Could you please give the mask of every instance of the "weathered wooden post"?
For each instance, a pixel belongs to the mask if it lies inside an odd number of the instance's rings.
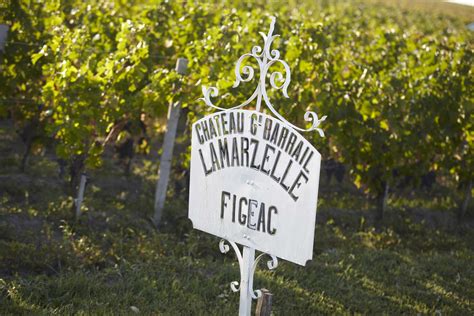
[[[5,24],[0,24],[0,51],[4,51],[5,49],[5,44],[6,44],[9,27],[9,25]]]
[[[172,161],[173,151],[181,108],[181,99],[176,102],[171,102],[169,106],[168,115],[167,128],[165,134],[163,145],[163,151],[160,160],[158,175],[158,179],[155,193],[154,214],[153,221],[156,227],[159,225],[163,211],[167,190]],[[186,75],[188,60],[184,58],[179,58],[176,65],[176,72],[181,75]]]
[[[258,298],[256,310],[255,316],[269,316],[271,315],[272,305],[272,294],[266,289],[261,289],[262,295],[262,296]]]
[[[267,94],[267,78],[272,88],[281,90],[284,96],[288,98],[287,89],[291,80],[290,69],[287,63],[280,58],[280,51],[270,48],[277,35],[273,35],[275,20],[273,16],[268,34],[260,33],[264,40],[264,46],[254,46],[251,51],[238,59],[235,69],[236,79],[234,89],[242,82],[251,82],[256,71],[244,62],[251,58],[258,63],[259,76],[255,79],[256,89],[244,103],[228,108],[215,106],[210,99],[218,96],[218,89],[214,87],[202,87],[204,103],[219,111],[204,117],[193,124],[192,129],[189,216],[195,228],[222,238],[219,244],[220,252],[227,253],[232,246],[240,265],[240,282],[234,281],[230,285],[234,292],[240,291],[239,315],[250,315],[252,300],[262,296],[262,290],[253,290],[253,277],[259,261],[266,254],[272,259],[266,262],[269,269],[276,269],[279,257],[303,265],[312,258],[321,158],[319,153],[298,131],[306,132],[316,130],[324,138],[324,133],[318,126],[326,117],[319,118],[315,112],[306,112],[303,118],[312,125],[307,128],[300,128],[287,121],[273,106]],[[285,69],[284,74],[270,69],[274,64],[279,64]],[[255,101],[255,109],[247,110],[241,109]],[[273,115],[262,112],[262,102]],[[262,252],[255,258],[256,250]]]

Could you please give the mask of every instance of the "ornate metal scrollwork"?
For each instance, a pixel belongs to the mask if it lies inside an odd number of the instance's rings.
[[[239,263],[239,266],[241,275],[242,275],[243,263],[242,255],[240,251],[240,250],[235,242],[224,240],[226,239],[222,239],[219,243],[219,248],[221,252],[221,253],[226,254],[230,249],[229,245],[225,243],[227,242],[231,245],[235,252]],[[237,281],[233,281],[229,284],[233,292],[237,292],[240,291],[240,283]]]
[[[272,42],[280,35],[273,35],[276,18],[271,16],[271,24],[268,34],[260,33],[264,41],[263,49],[257,45],[252,48],[251,53],[247,53],[241,56],[236,63],[235,70],[236,79],[233,86],[235,88],[239,86],[241,82],[250,82],[254,77],[255,71],[250,65],[243,65],[247,58],[254,58],[258,64],[260,72],[259,81],[256,88],[251,96],[244,102],[236,106],[229,108],[222,108],[217,106],[212,103],[211,98],[218,97],[218,89],[215,87],[210,87],[202,86],[203,98],[200,98],[210,107],[224,111],[239,109],[247,105],[256,99],[256,111],[260,111],[261,107],[262,99],[270,111],[279,119],[298,131],[306,132],[316,130],[322,138],[325,132],[318,126],[328,117],[324,116],[319,120],[317,113],[311,111],[307,111],[304,116],[304,120],[311,123],[311,127],[307,128],[301,128],[289,122],[274,108],[267,95],[266,84],[267,75],[271,66],[278,63],[282,65],[285,71],[285,75],[278,71],[270,72],[270,86],[275,89],[282,91],[284,97],[289,98],[287,90],[291,80],[291,74],[289,66],[284,60],[280,59],[280,52],[276,49],[271,49]],[[282,82],[279,86],[276,82]]]
[[[251,294],[252,299],[256,299],[262,296],[262,294],[261,290],[253,290],[253,280],[255,271],[259,261],[265,255],[271,256],[271,260],[267,261],[267,266],[269,270],[272,270],[277,268],[278,264],[278,260],[276,256],[271,255],[264,253],[262,253],[256,258],[252,267],[252,269],[249,280],[249,287]]]
[[[267,261],[267,265],[268,269],[272,270],[277,268],[278,264],[278,260],[276,256],[267,254],[266,253],[262,253],[254,260],[251,271],[248,277],[249,288],[250,296],[254,299],[261,297],[262,293],[260,290],[253,290],[253,280],[255,271],[260,260],[265,254],[271,257],[271,260]],[[234,250],[236,254],[239,264],[241,278],[245,275],[243,270],[244,268],[242,253],[235,242],[228,241],[224,239],[221,239],[219,246],[221,253],[225,254],[229,252],[230,248],[228,244],[230,244]],[[233,281],[229,284],[233,292],[236,292],[240,291],[240,283],[237,281]]]

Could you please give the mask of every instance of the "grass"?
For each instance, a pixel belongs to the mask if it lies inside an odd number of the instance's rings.
[[[236,314],[238,304],[238,295],[230,291],[229,282],[238,279],[238,267],[232,254],[220,255],[215,238],[193,230],[180,236],[173,233],[155,233],[145,222],[130,223],[127,219],[130,214],[124,213],[108,221],[95,219],[96,226],[104,225],[102,229],[91,229],[89,219],[76,224],[65,221],[53,222],[44,221],[40,233],[2,226],[0,260],[7,271],[2,271],[0,308],[1,314],[131,314],[134,307],[144,314],[185,315]],[[367,314],[434,313],[468,315],[474,311],[474,272],[471,267],[474,257],[473,246],[474,236],[472,230],[457,233],[428,229],[424,225],[410,222],[400,226],[395,223],[379,228],[355,223],[350,212],[343,216],[331,217],[324,223],[319,223],[316,231],[314,259],[305,268],[283,261],[275,271],[258,270],[255,285],[270,289],[274,296],[274,313],[299,315],[356,313]],[[24,216],[25,222],[38,216]]]
[[[150,223],[156,170],[155,164],[147,158],[136,160],[129,177],[125,177],[112,159],[106,160],[104,169],[91,173],[84,203],[84,214],[77,223],[72,217],[72,199],[64,194],[62,182],[55,174],[56,165],[48,155],[32,157],[27,173],[17,173],[17,140],[3,129],[0,136],[0,315],[55,315],[73,314],[128,315],[132,314],[157,315],[225,315],[237,313],[239,296],[230,289],[229,283],[240,278],[235,254],[221,254],[218,249],[218,238],[193,230],[187,218],[186,194],[177,186],[172,186],[162,229],[158,233]],[[276,270],[268,271],[262,262],[256,274],[255,287],[269,289],[274,295],[273,314],[278,315],[352,314],[435,314],[472,315],[474,311],[474,235],[472,215],[463,223],[455,222],[454,203],[444,195],[442,188],[422,194],[392,196],[389,202],[389,211],[383,223],[374,222],[369,202],[350,186],[324,183],[320,196],[313,260],[304,267],[282,261]]]

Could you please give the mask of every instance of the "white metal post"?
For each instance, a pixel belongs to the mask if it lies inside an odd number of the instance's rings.
[[[249,288],[250,279],[253,273],[252,268],[254,263],[255,253],[255,249],[243,246],[243,257],[241,269],[240,297],[239,312],[239,316],[250,316],[251,314],[252,299],[251,294],[252,289]]]
[[[205,145],[198,136],[198,128],[192,128],[193,145],[191,152],[191,170],[198,168],[193,166],[202,164],[205,173],[191,171],[189,215],[194,227],[222,238],[219,244],[220,251],[225,254],[233,247],[240,266],[240,282],[233,281],[229,284],[233,292],[240,292],[239,316],[251,316],[252,299],[262,298],[262,290],[253,290],[254,274],[260,259],[267,254],[272,259],[266,262],[268,269],[273,270],[278,266],[277,255],[304,266],[307,260],[312,259],[314,225],[320,169],[320,153],[309,144],[300,160],[306,159],[305,166],[314,154],[314,158],[310,164],[312,177],[306,178],[308,185],[305,189],[305,199],[300,199],[296,205],[293,194],[290,199],[280,202],[280,219],[287,215],[294,219],[294,214],[283,212],[283,209],[303,208],[305,212],[299,212],[298,225],[293,226],[281,225],[278,242],[287,241],[298,245],[298,249],[286,247],[278,247],[277,241],[264,240],[261,234],[250,237],[240,228],[229,221],[224,221],[224,210],[227,206],[224,193],[231,194],[225,191],[245,193],[242,182],[227,180],[228,172],[208,178],[204,176],[215,170],[214,162],[209,172],[199,145]],[[255,124],[263,126],[261,118],[265,118],[265,129],[272,128],[267,122],[276,121],[275,125],[283,124],[287,130],[296,130],[292,136],[301,139],[301,145],[304,139],[297,131],[307,132],[316,130],[323,138],[325,133],[319,126],[327,117],[319,118],[316,112],[306,111],[303,119],[312,126],[299,127],[286,120],[274,107],[267,93],[267,88],[281,90],[284,97],[289,98],[287,90],[291,80],[290,66],[280,58],[280,50],[270,48],[274,39],[279,35],[274,35],[275,17],[271,17],[270,29],[267,34],[261,33],[265,45],[253,47],[250,53],[242,54],[235,65],[236,79],[232,88],[238,87],[241,82],[251,82],[259,71],[259,80],[252,95],[242,103],[226,108],[215,105],[211,99],[219,96],[219,88],[202,86],[203,100],[207,106],[221,111],[221,119],[229,113],[242,116],[242,121],[246,117]],[[271,199],[271,190],[262,190],[267,180],[262,179],[261,186],[254,186],[254,179],[261,179],[253,171],[241,170],[240,175],[248,177],[246,183],[252,186],[252,194],[257,201],[257,196],[262,196],[262,200]],[[205,119],[213,126],[212,119],[219,116],[214,113],[196,122],[196,126]],[[222,191],[222,183],[232,184],[235,190]],[[241,109],[255,101],[255,110],[251,112]],[[247,204],[249,213],[247,225],[250,229],[252,205]],[[299,229],[300,223],[305,224],[305,230],[299,231],[298,236],[294,235],[294,229]],[[261,112],[262,102],[274,117]],[[256,64],[246,64],[248,59],[256,60],[259,69],[252,67]],[[303,184],[298,177],[290,190]],[[275,64],[279,64],[284,71],[269,69]],[[220,218],[214,214],[216,206],[222,210]],[[220,202],[216,200],[216,192],[223,192]],[[254,248],[243,246],[251,240]],[[255,247],[261,252],[255,259]],[[233,204],[235,213],[236,195],[234,195]],[[293,157],[290,157],[288,168],[291,166]],[[243,245],[242,252],[237,244]],[[226,123],[221,123],[225,131]],[[213,208],[207,212],[209,205]],[[217,169],[221,169],[217,162]]]

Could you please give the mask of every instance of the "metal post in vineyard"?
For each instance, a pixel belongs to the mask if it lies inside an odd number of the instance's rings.
[[[321,155],[299,132],[317,131],[323,138],[324,134],[319,125],[326,117],[319,118],[315,112],[306,112],[303,119],[311,125],[306,128],[297,126],[287,121],[273,106],[267,93],[268,88],[278,89],[288,98],[288,89],[291,79],[290,67],[280,56],[280,51],[271,48],[273,40],[279,35],[273,35],[276,18],[272,17],[269,33],[261,33],[264,46],[254,46],[250,52],[241,56],[236,63],[234,89],[244,82],[253,82],[256,86],[251,96],[244,103],[228,108],[216,106],[211,99],[219,96],[216,87],[203,87],[203,100],[209,107],[219,110],[193,123],[192,129],[190,197],[189,202],[189,216],[195,228],[222,238],[219,245],[220,251],[226,254],[231,248],[235,251],[240,267],[240,282],[231,282],[231,289],[236,292],[240,291],[239,315],[250,315],[252,300],[262,296],[261,290],[254,290],[253,279],[258,262],[267,254],[270,258],[266,267],[274,270],[278,264],[278,257],[304,266],[312,257],[321,159]],[[258,64],[257,70],[245,63],[251,59]],[[278,64],[283,67],[284,72],[274,71],[271,67]],[[255,258],[256,251],[262,252]],[[243,109],[246,105],[251,109]]]

